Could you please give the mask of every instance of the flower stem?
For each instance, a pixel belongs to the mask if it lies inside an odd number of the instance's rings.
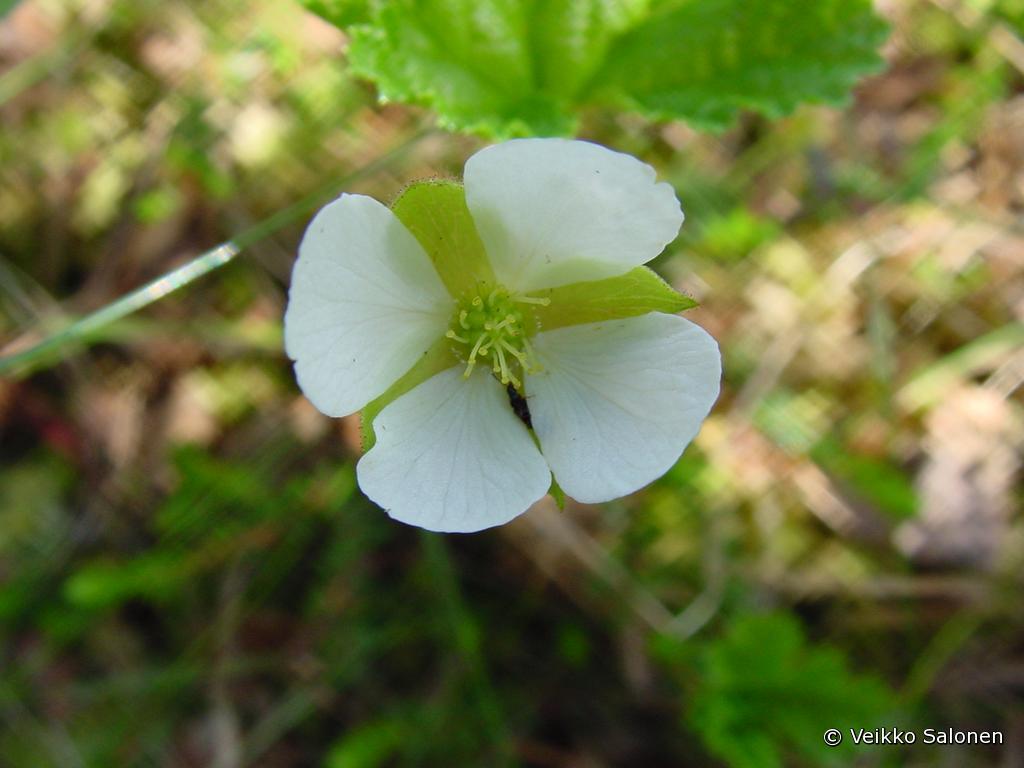
[[[406,152],[433,130],[429,128],[420,131],[384,155],[341,179],[336,180],[245,230],[234,238],[211,248],[190,261],[124,296],[52,333],[34,345],[20,352],[0,357],[0,375],[23,376],[36,369],[53,364],[62,358],[57,353],[72,343],[86,341],[100,329],[155,302],[172,292],[225,265],[247,248],[306,215],[311,210],[321,205],[354,181],[378,171]]]

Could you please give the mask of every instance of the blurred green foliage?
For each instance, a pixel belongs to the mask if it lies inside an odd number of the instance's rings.
[[[813,765],[848,764],[857,751],[847,735],[850,727],[870,729],[894,720],[894,699],[884,683],[876,678],[851,673],[841,651],[807,644],[797,621],[786,614],[752,614],[738,617],[721,637],[706,641],[697,648],[680,647],[670,638],[661,638],[659,653],[664,662],[678,667],[677,656],[693,668],[693,683],[686,708],[687,718],[712,753],[736,768],[778,768],[789,763],[786,755],[799,755]],[[837,728],[848,737],[837,748],[826,745],[821,737],[829,728]]]

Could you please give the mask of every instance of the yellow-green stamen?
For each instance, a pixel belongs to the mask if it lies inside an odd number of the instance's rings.
[[[531,305],[549,305],[550,299],[530,297],[514,294],[501,287],[489,289],[484,288],[467,300],[459,302],[446,337],[452,341],[459,356],[466,362],[465,377],[469,378],[479,358],[490,356],[492,372],[504,385],[511,384],[518,389],[522,388],[523,374],[539,372],[540,368],[527,336],[537,330]]]

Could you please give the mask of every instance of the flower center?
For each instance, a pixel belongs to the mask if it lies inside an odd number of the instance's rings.
[[[520,390],[524,373],[535,373],[541,370],[527,336],[537,327],[529,305],[547,305],[551,300],[513,294],[501,287],[488,291],[482,291],[468,300],[459,303],[446,337],[456,342],[456,351],[466,363],[464,377],[468,378],[479,360],[489,361],[493,371],[503,384],[511,384]]]

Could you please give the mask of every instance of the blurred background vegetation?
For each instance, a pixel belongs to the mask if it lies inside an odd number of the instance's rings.
[[[724,354],[724,394],[695,443],[665,477],[633,496],[597,507],[543,501],[510,525],[473,536],[434,536],[394,523],[357,491],[358,418],[327,420],[300,395],[281,347],[281,320],[291,264],[310,206],[277,219],[233,263],[139,313],[105,326],[47,367],[0,380],[0,766],[276,766],[482,766],[990,766],[1024,766],[1024,526],[1019,478],[1024,422],[1024,3],[1019,0],[879,0],[878,10],[891,24],[883,71],[860,84],[846,109],[806,106],[779,120],[746,114],[728,131],[714,135],[597,106],[582,112],[578,135],[642,157],[674,184],[688,216],[681,235],[654,266],[702,305],[687,315],[719,338]],[[22,350],[56,329],[331,186],[390,200],[410,179],[459,175],[464,159],[485,141],[441,130],[426,108],[378,104],[375,88],[347,67],[344,33],[290,1],[31,0],[0,6],[0,354]],[[995,747],[825,748],[824,729],[881,726],[1001,730],[1006,743]]]

